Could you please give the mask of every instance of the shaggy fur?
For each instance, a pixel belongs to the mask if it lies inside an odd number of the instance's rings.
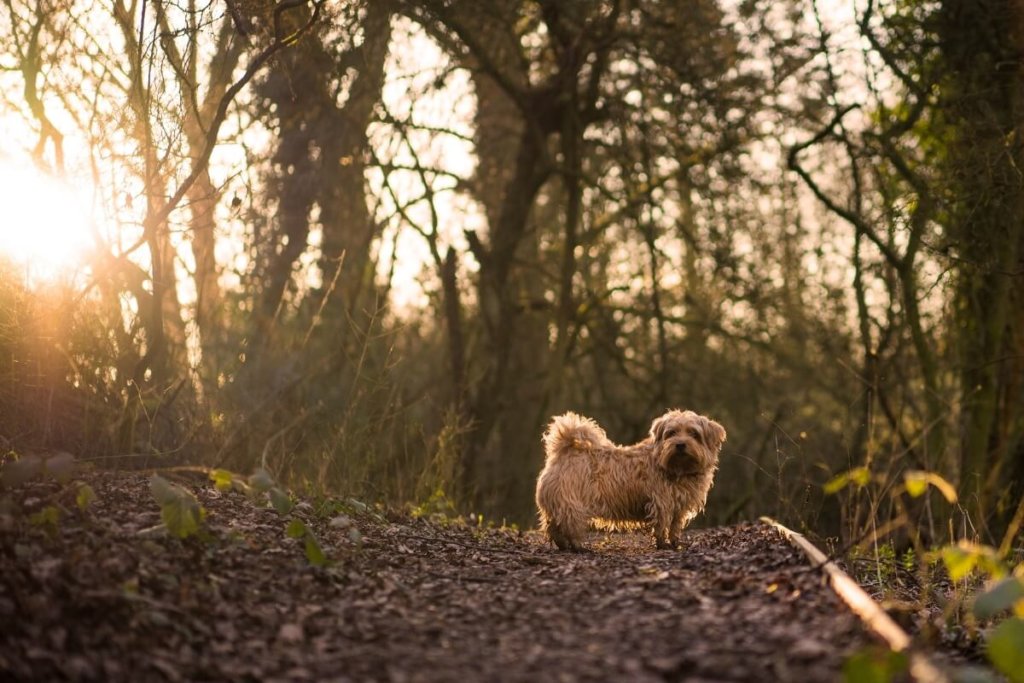
[[[720,424],[690,411],[672,410],[654,421],[648,438],[632,446],[625,447],[614,444],[594,421],[571,412],[554,418],[543,437],[546,449],[546,462],[537,482],[536,499],[539,510],[541,528],[560,549],[580,549],[589,524],[604,527],[640,526],[651,525],[658,548],[676,547],[681,539],[682,531],[694,516],[703,510],[718,462],[718,456],[727,434]]]

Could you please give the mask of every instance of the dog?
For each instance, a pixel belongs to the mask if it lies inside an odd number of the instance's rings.
[[[691,411],[671,410],[653,421],[649,436],[633,446],[618,446],[608,439],[604,430],[593,420],[571,412],[553,418],[543,437],[546,454],[545,465],[538,478],[536,496],[541,529],[560,550],[580,550],[589,525],[605,528],[652,528],[657,549],[679,547],[683,529],[704,507],[717,467],[720,450],[726,439],[726,431],[719,423]]]

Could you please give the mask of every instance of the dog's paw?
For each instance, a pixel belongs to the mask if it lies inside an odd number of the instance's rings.
[[[561,552],[580,553],[586,553],[590,552],[589,548],[581,544],[565,540],[560,541],[554,541],[557,550]]]
[[[560,548],[561,551],[578,554],[588,554],[594,551],[582,544],[578,544],[572,543]]]

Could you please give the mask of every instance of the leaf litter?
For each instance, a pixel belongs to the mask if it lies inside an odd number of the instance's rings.
[[[159,493],[203,506],[202,533],[181,539],[161,528],[161,510],[150,494],[150,479],[138,473],[92,473],[81,484],[29,483],[9,491],[0,517],[0,677],[5,680],[188,681],[192,680],[355,681],[581,681],[630,680],[833,681],[840,677],[845,658],[875,641],[803,558],[771,528],[755,523],[687,532],[682,551],[657,551],[648,537],[629,534],[593,534],[591,553],[559,553],[534,532],[482,528],[457,522],[440,523],[353,506],[318,516],[310,505],[269,507],[222,483],[177,481]],[[49,506],[62,511],[56,524],[32,524],[28,518]],[[92,493],[86,506],[75,504],[85,484]]]

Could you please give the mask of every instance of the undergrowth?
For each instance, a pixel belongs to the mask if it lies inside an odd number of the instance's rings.
[[[983,659],[1013,683],[1024,682],[1024,546],[1019,545],[1021,527],[1024,522],[1024,499],[1020,503],[999,545],[982,544],[977,534],[956,537],[955,529],[973,529],[959,505],[955,488],[937,473],[906,469],[896,477],[860,467],[838,474],[825,484],[826,494],[845,494],[844,512],[847,519],[863,519],[863,527],[855,530],[846,546],[838,550],[859,582],[878,596],[891,614],[902,615],[917,633],[920,642],[958,652],[967,662]],[[863,652],[852,658],[844,672],[849,683],[896,680],[906,674],[907,659]],[[949,541],[932,545],[935,508],[948,510]],[[973,680],[998,680],[983,670],[966,669]],[[864,504],[871,512],[865,519],[856,512]],[[931,530],[921,527],[920,519],[929,521]],[[883,509],[891,514],[887,519],[878,514]]]
[[[293,320],[280,320],[259,344],[249,334],[224,339],[225,349],[203,349],[217,356],[218,375],[209,378],[197,359],[164,382],[141,369],[149,347],[139,321],[110,308],[94,288],[83,292],[67,283],[43,283],[29,288],[0,256],[0,450],[26,454],[73,453],[75,460],[103,467],[138,469],[195,466],[238,472],[268,471],[284,485],[309,497],[342,496],[399,503],[427,500],[436,488],[444,488],[455,505],[463,505],[467,493],[460,485],[460,449],[470,425],[457,409],[438,409],[435,397],[422,394],[416,369],[402,358],[399,349],[416,342],[414,332],[386,325],[382,310],[342,323],[303,323],[301,311],[292,312]],[[231,330],[246,329],[244,322],[233,321]]]

